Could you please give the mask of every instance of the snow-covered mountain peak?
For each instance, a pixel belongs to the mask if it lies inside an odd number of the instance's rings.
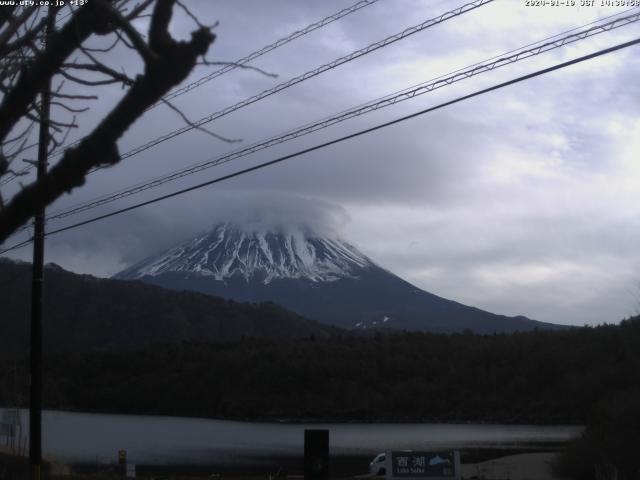
[[[209,232],[199,235],[158,255],[147,259],[118,274],[117,278],[136,279],[168,273],[208,276],[223,281],[232,277],[240,277],[248,281],[260,281],[267,284],[276,279],[305,279],[314,282],[329,282],[344,278],[356,278],[359,270],[374,265],[371,261],[354,247],[336,237],[320,235],[304,225],[290,225],[270,226],[258,221],[240,225],[223,223],[216,226]]]

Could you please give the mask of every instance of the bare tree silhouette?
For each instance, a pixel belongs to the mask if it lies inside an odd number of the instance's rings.
[[[50,204],[62,195],[84,184],[86,175],[93,169],[117,164],[121,160],[116,142],[139,118],[146,109],[160,101],[165,94],[183,81],[205,55],[215,38],[211,27],[205,26],[178,0],[93,0],[72,8],[68,3],[64,11],[51,7],[49,11],[41,7],[0,6],[0,181],[0,185],[25,172],[18,166],[26,150],[33,147],[33,130],[40,122],[40,93],[48,81],[53,81],[51,99],[58,112],[66,112],[65,118],[53,118],[48,122],[51,133],[48,151],[60,151],[70,130],[78,126],[77,117],[88,109],[87,105],[98,97],[92,90],[102,85],[121,84],[124,92],[119,101],[82,140],[62,150],[61,156],[40,181],[32,181],[6,200],[0,195],[0,243],[28,221],[38,209]],[[115,48],[127,48],[134,52],[142,67],[141,73],[133,77],[107,64]],[[175,7],[197,24],[188,41],[175,40],[168,31]],[[58,25],[49,31],[46,27],[48,15],[56,15]],[[95,47],[96,39],[104,40],[105,46]],[[141,32],[141,24],[148,24],[148,33]],[[189,120],[181,113],[184,122]]]

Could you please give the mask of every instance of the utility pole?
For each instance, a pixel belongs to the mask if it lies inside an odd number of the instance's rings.
[[[43,289],[44,275],[44,241],[45,233],[44,228],[45,210],[43,206],[36,213],[34,219],[34,236],[32,282],[30,348],[30,408],[29,415],[30,421],[29,450],[30,480],[41,480],[42,467],[42,340]],[[49,143],[49,126],[51,91],[51,81],[48,80],[41,93],[39,136],[37,167],[37,182],[42,181],[46,175]],[[45,49],[48,42],[48,38],[55,27],[55,11],[53,6],[48,6],[48,18],[45,36]]]

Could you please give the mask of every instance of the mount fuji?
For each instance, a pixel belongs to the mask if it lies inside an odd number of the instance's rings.
[[[235,300],[253,302],[272,301],[311,319],[348,329],[393,329],[441,332],[460,332],[468,329],[477,333],[525,331],[537,328],[557,328],[561,326],[535,321],[522,316],[512,317],[498,315],[442,298],[420,289],[377,265],[355,247],[335,236],[322,235],[305,226],[268,227],[257,224],[240,225],[222,222],[209,231],[157,255],[152,256],[115,275],[116,279],[137,280],[177,290],[191,290]]]

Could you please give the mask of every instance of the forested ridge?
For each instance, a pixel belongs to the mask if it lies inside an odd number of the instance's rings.
[[[168,290],[139,282],[111,280],[68,272],[52,263],[45,268],[47,287],[44,292],[43,340],[45,353],[66,352],[112,351],[141,348],[149,345],[193,340],[204,341],[231,341],[246,336],[281,338],[301,338],[314,335],[320,338],[332,336],[338,329],[309,320],[272,303],[242,303],[193,292]],[[31,265],[0,259],[0,352],[16,354],[29,352],[29,317],[31,282]]]
[[[150,347],[134,351],[55,355],[46,357],[44,402],[47,408],[101,412],[140,413],[244,419],[314,419],[356,421],[505,422],[509,423],[584,424],[621,396],[640,400],[640,318],[634,318],[617,325],[497,335],[406,333],[379,333],[370,338],[338,336],[329,339],[283,340],[247,338],[229,343],[181,343]],[[0,361],[0,404],[13,404],[16,397],[26,398],[28,359],[4,356]]]

